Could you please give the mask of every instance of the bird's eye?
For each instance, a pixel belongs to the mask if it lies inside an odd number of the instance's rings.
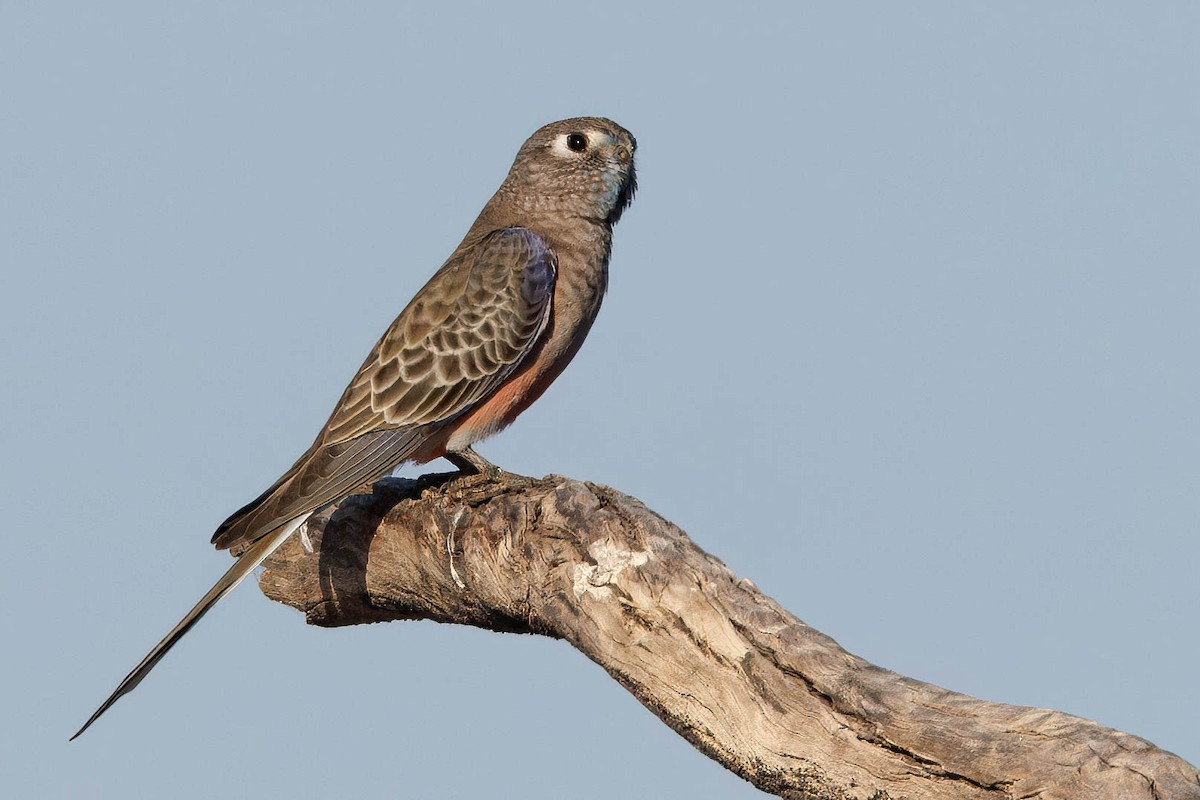
[[[587,138],[584,134],[578,133],[572,133],[567,136],[566,140],[567,148],[576,153],[582,152],[587,148],[588,142]]]

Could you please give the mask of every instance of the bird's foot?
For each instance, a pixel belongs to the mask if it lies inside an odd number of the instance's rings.
[[[508,473],[475,452],[472,448],[469,447],[461,451],[445,453],[444,457],[449,461],[465,475],[476,475],[489,480],[494,480]]]
[[[469,447],[461,451],[446,453],[444,457],[460,470],[462,477],[455,479],[454,487],[465,502],[475,506],[501,494],[516,486],[526,486],[534,479],[507,471],[493,464]]]

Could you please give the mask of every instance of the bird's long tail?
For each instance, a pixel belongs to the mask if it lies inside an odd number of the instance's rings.
[[[86,730],[120,698],[134,689],[169,651],[193,626],[201,617],[266,559],[307,520],[309,513],[305,513],[251,544],[231,567],[184,617],[142,660],[122,681],[112,693],[71,738],[72,741]]]

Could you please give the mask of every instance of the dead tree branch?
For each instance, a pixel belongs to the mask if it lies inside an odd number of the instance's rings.
[[[800,621],[694,544],[686,534],[633,499],[608,488],[554,476],[536,481],[507,475],[489,482],[468,478],[385,482],[310,521],[311,554],[294,538],[269,561],[259,584],[267,596],[303,611],[310,624],[330,626],[419,618],[563,638],[598,663],[663,721],[709,756],[766,792],[792,798],[1061,799],[1200,798],[1200,772],[1183,760],[1141,739],[1065,713],[986,702],[892,673],[845,652],[836,642]]]

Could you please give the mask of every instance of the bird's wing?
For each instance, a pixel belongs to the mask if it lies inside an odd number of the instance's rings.
[[[239,550],[294,517],[333,503],[357,486],[386,475],[418,448],[428,434],[473,407],[493,393],[537,344],[549,320],[556,272],[555,258],[542,239],[525,228],[507,228],[493,232],[449,262],[424,286],[383,336],[350,383],[318,439],[293,467],[260,497],[231,516],[213,536],[215,546]]]
[[[477,404],[498,387],[531,348],[548,322],[556,268],[555,259],[539,236],[525,228],[506,228],[490,234],[459,263],[449,263],[418,293],[378,343],[348,387],[326,425],[326,442],[343,442],[373,430],[414,427],[448,420]]]

